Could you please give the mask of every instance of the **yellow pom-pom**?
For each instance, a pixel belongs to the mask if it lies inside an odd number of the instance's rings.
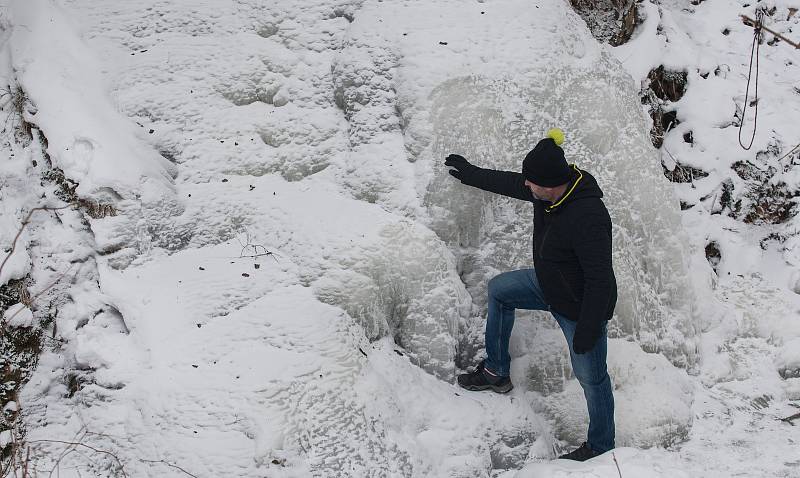
[[[553,139],[556,145],[561,145],[564,141],[564,133],[561,129],[557,128],[553,128],[548,131],[546,136]]]

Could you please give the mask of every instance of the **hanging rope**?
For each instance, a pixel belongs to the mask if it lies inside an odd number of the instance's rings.
[[[795,42],[791,40],[779,33],[761,24],[760,27],[761,29],[770,33],[779,39],[783,41],[796,49],[800,49],[800,42]],[[740,15],[746,25],[755,26],[757,22],[749,17],[745,15]]]
[[[739,129],[739,144],[745,150],[751,149],[756,134],[758,114],[758,87],[760,42],[762,38],[762,21],[764,13],[760,8],[756,13],[756,18],[754,26],[754,37],[751,49],[750,63],[747,82],[745,97]],[[749,90],[752,76],[753,62],[755,56],[755,80],[754,109],[753,132],[749,143],[746,147],[742,140],[742,132],[745,121],[745,115],[747,107],[749,103]]]

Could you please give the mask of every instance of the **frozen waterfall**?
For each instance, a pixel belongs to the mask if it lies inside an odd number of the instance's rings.
[[[486,38],[487,32],[476,26],[474,45],[442,44],[438,50],[408,37],[405,31],[436,27],[443,40],[455,34],[454,27],[436,22],[436,8],[378,4],[362,9],[347,48],[383,44],[386,48],[368,59],[345,55],[336,70],[373,78],[363,70],[371,67],[392,85],[390,100],[395,101],[407,159],[414,164],[416,185],[422,199],[423,212],[392,201],[390,191],[377,194],[374,201],[407,214],[413,214],[429,226],[457,257],[457,272],[472,297],[473,308],[465,310],[456,297],[431,293],[431,283],[403,299],[418,306],[415,316],[407,316],[397,331],[414,355],[428,357],[419,364],[436,375],[453,377],[444,365],[455,357],[456,365],[465,368],[478,360],[486,311],[486,283],[493,275],[511,269],[532,266],[531,250],[532,206],[463,186],[448,175],[442,159],[449,153],[461,154],[480,167],[519,171],[523,157],[550,127],[559,126],[568,134],[564,147],[569,161],[597,176],[614,222],[614,263],[618,281],[619,299],[610,334],[620,340],[611,344],[611,368],[653,367],[678,377],[665,392],[676,404],[674,418],[653,418],[619,419],[620,433],[631,442],[669,443],[684,437],[690,425],[691,390],[684,376],[696,365],[698,316],[694,289],[688,278],[689,256],[678,213],[679,209],[647,134],[648,123],[638,99],[636,86],[617,60],[589,40],[573,14],[557,19],[577,28],[551,28],[552,12],[520,11],[504,40],[518,47],[504,49],[503,40]],[[553,333],[556,324],[545,314],[534,314],[537,320],[517,322],[512,345],[515,367],[543,397],[543,404],[558,403],[557,393],[568,393],[569,369],[562,338]],[[378,101],[364,100],[363,84],[353,89],[351,128],[360,116],[373,120],[386,110],[386,98],[375,92]],[[520,49],[522,26],[539,32],[537,40]],[[430,261],[425,255],[411,255],[403,262],[405,271],[416,261],[423,270]],[[619,379],[621,400],[643,383]],[[446,336],[456,330],[451,351],[428,338]],[[389,17],[401,19],[386,28],[376,19]],[[441,311],[460,311],[455,330],[453,317]],[[389,121],[388,134],[397,134],[398,125]],[[651,380],[646,373],[635,373],[642,380]],[[373,137],[366,143],[388,143]],[[548,408],[557,417],[567,413]],[[394,157],[398,154],[388,148],[385,155]],[[414,247],[413,240],[398,247]],[[643,428],[641,421],[654,421]],[[368,27],[381,24],[380,31]]]

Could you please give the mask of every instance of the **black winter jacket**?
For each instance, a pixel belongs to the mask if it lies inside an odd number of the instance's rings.
[[[602,199],[603,193],[592,175],[573,166],[574,171],[573,178],[561,200],[554,204],[534,198],[521,173],[479,168],[461,179],[463,183],[480,189],[531,202],[534,206],[533,251],[535,271],[546,300],[552,309],[571,320],[586,324],[597,324],[612,318],[617,298],[617,287],[612,265],[612,233],[610,217]]]

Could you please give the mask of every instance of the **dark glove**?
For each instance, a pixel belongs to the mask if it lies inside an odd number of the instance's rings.
[[[461,181],[462,183],[469,179],[472,174],[480,168],[471,164],[462,156],[455,154],[449,154],[445,161],[445,165],[454,168],[449,170],[450,174]]]
[[[592,323],[587,324],[579,322],[576,327],[575,333],[573,339],[573,351],[577,354],[583,354],[592,350],[594,346],[603,333],[603,323],[598,324]]]

